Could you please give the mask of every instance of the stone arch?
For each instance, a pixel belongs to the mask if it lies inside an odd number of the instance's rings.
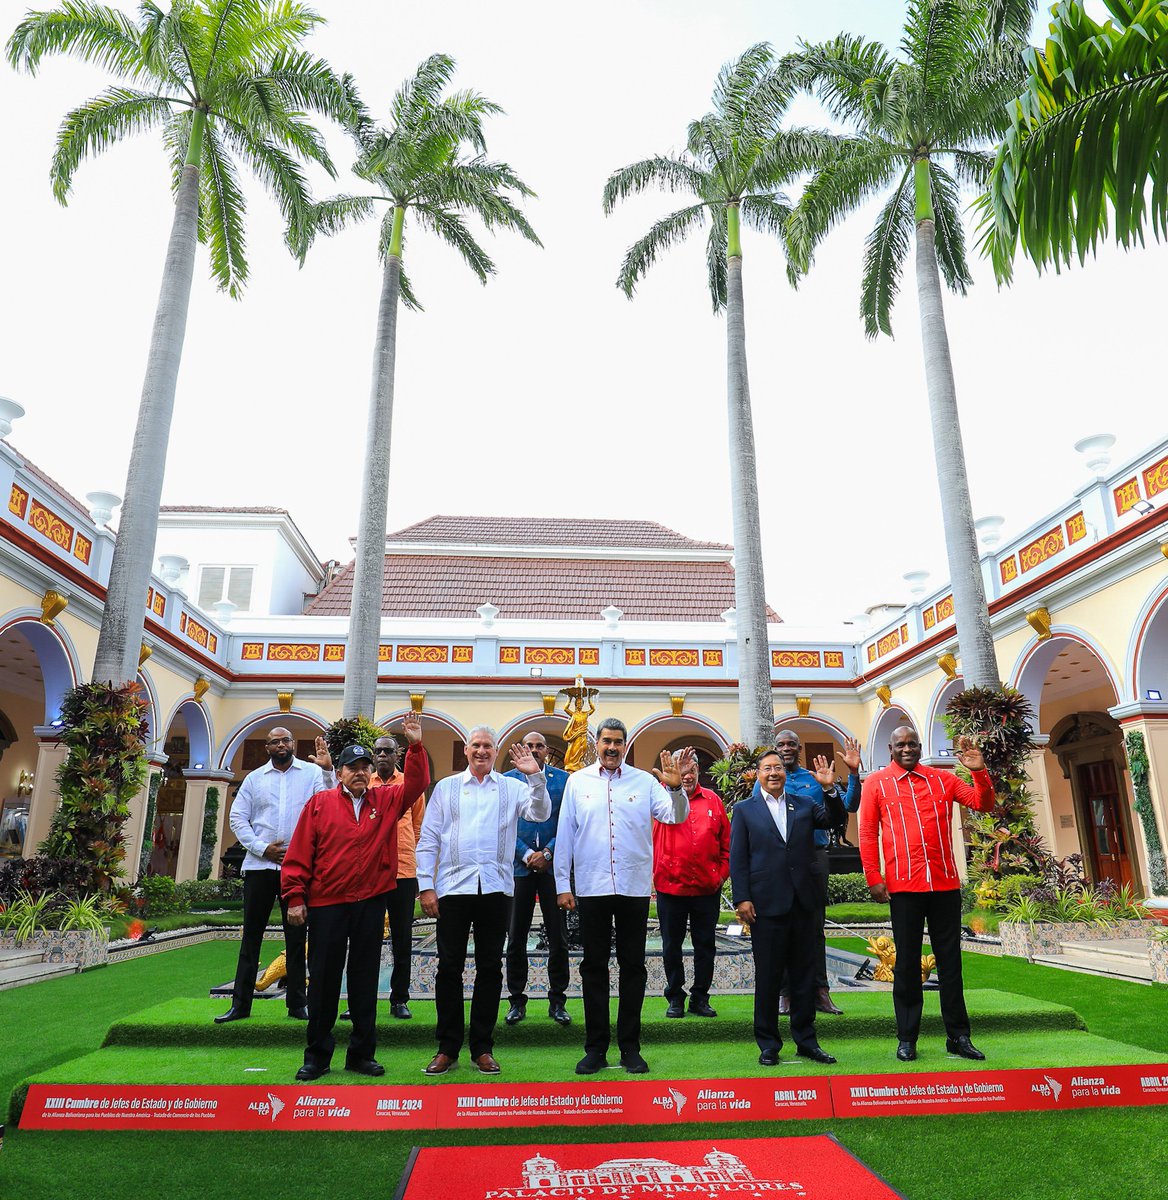
[[[553,735],[559,738],[568,719],[558,710],[549,715],[541,709],[529,711],[509,721],[506,726],[500,728],[498,736],[500,745],[507,745],[523,736],[528,729],[537,729],[546,736]]]
[[[249,733],[266,723],[273,725],[282,724],[290,718],[294,718],[315,726],[322,732],[330,724],[327,720],[315,713],[302,709],[293,709],[288,712],[283,712],[278,709],[263,711],[252,715],[237,724],[228,735],[217,755],[217,767],[221,770],[230,769],[230,763],[236,752]]]
[[[774,729],[776,736],[780,729],[789,728],[798,733],[801,740],[806,740],[804,736],[805,731],[817,731],[826,733],[835,741],[841,744],[845,738],[854,736],[850,730],[827,718],[817,715],[800,716],[797,712],[788,711],[776,718]]]
[[[165,738],[176,721],[181,720],[186,729],[189,748],[189,762],[192,769],[211,769],[214,740],[209,716],[202,704],[189,697],[176,705],[169,716],[162,736]]]
[[[945,728],[943,720],[948,703],[966,686],[962,676],[958,675],[955,679],[943,682],[935,691],[930,703],[928,723],[925,730],[921,732],[923,757],[930,759],[949,757],[949,753],[952,749],[952,741]]]
[[[731,743],[731,739],[721,727],[708,718],[688,713],[675,717],[671,711],[662,711],[651,715],[640,722],[629,731],[628,746],[630,751],[640,736],[651,729],[655,732],[666,736],[666,740],[673,740],[669,735],[683,736],[685,731],[694,729],[714,742],[724,752]]]
[[[147,726],[146,748],[149,754],[160,752],[162,748],[161,741],[166,731],[159,732],[158,723],[158,708],[157,693],[152,677],[144,668],[138,668],[137,681],[148,706],[143,715]]]
[[[28,610],[11,614],[0,623],[0,633],[11,631],[18,633],[29,643],[40,667],[44,692],[44,725],[59,725],[61,721],[61,709],[66,693],[76,685],[80,676],[76,651],[66,633],[57,625],[51,627],[41,622],[38,616],[28,615]]]
[[[1127,698],[1141,704],[1147,700],[1146,692],[1150,689],[1160,692],[1162,698],[1168,699],[1168,585],[1160,583],[1153,591],[1144,604],[1134,624],[1129,645],[1124,679],[1130,683],[1131,691]]]
[[[420,714],[424,728],[427,721],[432,721],[453,733],[457,739],[464,743],[469,733],[469,729],[454,718],[443,712],[436,710],[424,709]],[[398,709],[376,719],[375,724],[387,728],[399,721],[412,710],[408,707]]]
[[[1041,708],[1043,685],[1056,659],[1069,643],[1082,645],[1098,659],[1112,686],[1117,702],[1123,693],[1118,672],[1107,654],[1093,637],[1082,630],[1072,626],[1055,626],[1049,638],[1040,640],[1036,637],[1030,641],[1019,656],[1011,676],[1012,686],[1025,695],[1037,714]]]
[[[889,707],[882,710],[873,722],[867,753],[869,770],[874,770],[887,765],[889,760],[888,747],[893,730],[902,725],[909,725],[921,736],[921,724],[906,706],[894,703]]]

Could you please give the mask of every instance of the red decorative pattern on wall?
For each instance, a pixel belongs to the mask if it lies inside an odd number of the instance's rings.
[[[938,601],[935,607],[936,618],[938,623],[942,622],[953,616],[954,610],[954,602],[952,593]],[[907,642],[907,626],[903,626],[904,634],[904,638]]]
[[[898,647],[902,644],[902,632],[898,629],[889,632],[877,641],[876,646],[876,657],[882,657]]]
[[[1011,555],[1000,563],[1000,572],[1002,583],[1006,584],[1016,579],[1018,575],[1017,558],[1013,555]]]
[[[452,659],[454,663],[467,664],[473,661],[473,654],[474,648],[470,645],[456,645],[452,647]]]
[[[39,533],[67,553],[72,549],[74,528],[34,498],[31,503],[28,516],[28,523]]]
[[[399,644],[396,648],[396,661],[407,663],[425,663],[430,664],[445,663],[449,661],[449,647],[445,645],[405,645]]]
[[[1061,552],[1065,547],[1062,525],[1058,525],[1023,548],[1019,553],[1021,572],[1025,573]]]
[[[829,650],[824,652],[824,668],[842,669],[845,665],[845,657],[842,651]]]
[[[645,666],[646,662],[646,651],[643,649],[625,649],[625,660],[626,666]]]
[[[714,667],[719,668],[723,666],[723,650],[713,649],[715,650],[703,650],[702,655],[702,663],[703,667]]]
[[[266,656],[269,661],[292,662],[307,662],[319,660],[321,649],[319,644],[313,643],[268,643]]]
[[[328,662],[340,662],[344,661],[345,655],[345,646],[342,644],[325,644],[323,648],[323,661]]]
[[[393,648],[392,644],[379,644],[378,659],[379,663],[393,662]]]
[[[73,552],[75,557],[87,566],[90,560],[92,548],[92,541],[79,532],[76,536]]]
[[[1113,494],[1117,515],[1122,516],[1134,507],[1141,499],[1141,495],[1138,477],[1133,477],[1115,489]]]
[[[1168,456],[1142,471],[1146,495],[1149,499],[1163,492],[1168,490]]]
[[[648,657],[649,665],[654,667],[671,668],[680,668],[697,667],[699,663],[699,653],[697,649],[682,648],[650,649]]]
[[[255,661],[262,660],[264,647],[262,643],[244,643],[241,647],[241,661]]]
[[[13,483],[11,490],[8,510],[23,521],[29,499],[29,493]]]
[[[1068,545],[1072,545],[1085,537],[1087,532],[1084,514],[1080,512],[1073,515],[1066,521],[1065,526]]]
[[[151,608],[155,615],[160,617],[164,617],[166,609],[166,598],[162,593],[155,592]]]
[[[772,667],[783,669],[818,669],[821,665],[821,657],[819,651],[803,650],[779,650],[771,652]]]
[[[600,653],[599,648],[593,647],[584,647],[579,649],[579,662],[581,666],[595,666],[599,665],[600,659]]]
[[[570,666],[576,664],[576,652],[574,648],[563,647],[530,646],[524,648],[523,661],[525,665],[556,666]]]
[[[217,645],[217,637],[184,611],[180,616],[180,631],[196,644],[212,653],[216,653]]]
[[[923,621],[923,625],[926,630],[930,629],[936,624],[936,616],[934,607],[930,606],[929,608],[925,609],[922,615]]]
[[[867,660],[869,664],[873,663],[876,659],[877,655],[877,645],[874,643],[868,645],[867,650]]]
[[[907,623],[905,623],[900,627],[900,631],[902,644],[907,644],[909,639],[909,628]]]
[[[517,665],[520,661],[520,647],[516,646],[499,646],[499,663],[507,665]]]

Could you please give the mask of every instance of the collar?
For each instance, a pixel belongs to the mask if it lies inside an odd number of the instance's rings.
[[[785,790],[776,797],[772,796],[764,790],[760,790],[760,794],[763,800],[769,802],[780,803],[786,799],[786,794]]]
[[[370,786],[386,786],[396,784],[402,782],[403,774],[401,770],[395,770],[388,780],[384,780],[374,771],[372,777],[375,782],[371,782]]]
[[[486,775],[481,782],[477,780],[469,766],[462,773],[461,780],[463,784],[470,784],[473,786],[484,786],[489,782],[493,782],[495,774],[493,770]]]
[[[368,789],[359,797],[352,793],[345,785],[341,784],[340,789],[344,796],[351,801],[359,801],[363,803],[368,799]]]
[[[611,771],[598,764],[600,777],[604,779],[620,779],[624,764],[622,760],[621,764],[615,771]]]
[[[266,772],[275,772],[285,774],[288,770],[297,769],[301,769],[309,765],[293,756],[288,768],[281,772],[270,759],[259,770]]]
[[[893,763],[889,765],[893,772],[893,778],[898,783],[911,776],[915,775],[923,779],[926,777],[921,769],[921,764],[918,762],[917,766],[910,771],[900,768],[898,764]]]

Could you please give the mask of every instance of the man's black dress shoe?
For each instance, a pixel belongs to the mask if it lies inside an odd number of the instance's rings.
[[[900,1061],[907,1062],[917,1060],[917,1052],[915,1043],[910,1041],[899,1041],[896,1053],[896,1058]]]
[[[412,1015],[406,1002],[390,1004],[391,1016],[396,1019],[405,1020],[412,1019]]]
[[[233,1005],[226,1012],[216,1016],[213,1019],[215,1024],[222,1024],[239,1020],[248,1019],[250,1016],[250,1011],[239,1008]]]
[[[309,1020],[309,1013],[307,1007],[302,1007],[298,1008],[288,1008],[288,1017],[298,1020],[305,1021]]]
[[[641,1074],[648,1073],[649,1067],[647,1063],[640,1053],[634,1052],[627,1054],[623,1054],[620,1059],[620,1065],[626,1072],[634,1074]]]
[[[324,1075],[329,1073],[330,1068],[326,1066],[311,1065],[306,1063],[297,1071],[295,1077],[297,1081],[306,1082],[314,1081]]]
[[[957,1038],[946,1038],[946,1051],[950,1054],[971,1060],[984,1061],[986,1056],[973,1045],[968,1035],[964,1035]]]
[[[563,1004],[549,1006],[549,1017],[552,1021],[561,1026],[569,1026],[573,1020]]]
[[[602,1054],[587,1053],[577,1064],[574,1072],[579,1075],[591,1075],[608,1068],[609,1064],[606,1057]]]
[[[505,1017],[505,1024],[509,1026],[513,1026],[524,1020],[526,1015],[526,1004],[512,1002]]]
[[[712,1007],[707,999],[703,998],[694,999],[692,996],[688,1006],[688,1010],[691,1014],[707,1018],[715,1018],[718,1014]]]
[[[797,1054],[814,1062],[825,1065],[835,1064],[837,1059],[822,1049],[819,1045],[808,1047],[798,1047]]]
[[[373,1077],[379,1077],[385,1074],[385,1067],[373,1059],[364,1059],[360,1060],[346,1060],[345,1070],[351,1072]]]
[[[682,1000],[671,1000],[668,1005],[665,1015],[668,1018],[684,1018],[685,1014],[685,1008]]]
[[[342,1011],[337,1019],[344,1021],[351,1021],[351,1016],[350,1011],[347,1007],[343,1012]]]
[[[776,1066],[779,1062],[779,1051],[775,1049],[767,1049],[760,1052],[758,1059],[759,1065],[766,1066]]]

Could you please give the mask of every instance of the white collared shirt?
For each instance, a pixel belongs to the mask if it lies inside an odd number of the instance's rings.
[[[514,886],[513,863],[519,817],[533,821],[544,821],[552,814],[544,772],[537,772],[523,780],[508,777],[493,771],[479,782],[469,769],[439,781],[426,809],[416,852],[418,891],[435,890],[438,896],[501,892],[513,896]]]
[[[783,840],[787,841],[787,805],[785,791],[776,798],[765,792],[761,793],[769,812]]]
[[[364,794],[359,797],[354,794],[345,786],[341,785],[342,793],[352,802],[355,819],[359,821],[360,810],[364,802]]]
[[[575,871],[575,893],[583,897],[605,895],[650,896],[652,888],[652,819],[668,824],[679,824],[688,816],[688,801],[680,788],[675,794],[666,790],[652,775],[623,763],[617,772],[607,772],[596,763],[572,774],[566,786],[560,812],[554,861],[557,892],[570,892],[571,872]]]
[[[335,785],[335,777],[331,771],[326,776],[318,765],[294,758],[288,768],[281,772],[270,762],[246,775],[233,803],[229,817],[229,827],[247,851],[242,870],[280,870],[280,864],[264,858],[263,853],[274,840],[289,843],[303,808],[312,796]]]

